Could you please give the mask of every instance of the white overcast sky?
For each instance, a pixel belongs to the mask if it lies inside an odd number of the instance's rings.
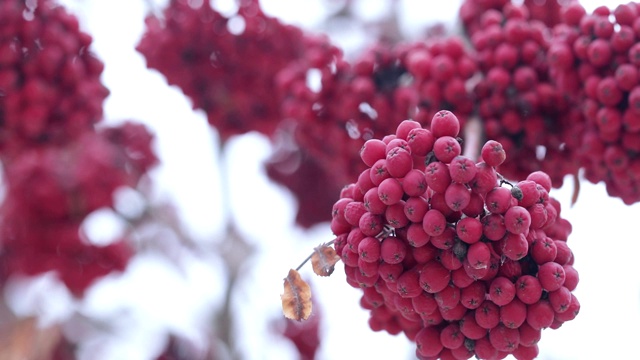
[[[170,197],[177,203],[182,220],[194,236],[205,243],[221,237],[225,208],[218,203],[221,182],[215,131],[210,131],[203,114],[192,111],[189,103],[178,89],[167,86],[162,76],[146,69],[142,57],[133,50],[142,32],[146,6],[144,0],[64,0],[65,4],[80,17],[83,28],[94,37],[93,49],[105,63],[104,82],[112,92],[105,104],[106,117],[113,120],[134,119],[149,125],[157,135],[156,143],[162,166],[154,172],[158,197]],[[572,222],[574,231],[568,242],[576,256],[575,266],[580,273],[580,282],[575,293],[582,304],[580,316],[556,330],[545,330],[540,345],[542,359],[625,359],[637,354],[638,330],[640,319],[640,280],[637,267],[640,239],[637,223],[640,216],[640,204],[625,207],[620,200],[609,198],[603,187],[583,183],[577,206],[570,208],[571,180],[566,187],[551,193],[563,204],[563,216]],[[328,226],[320,226],[306,232],[292,226],[294,211],[291,195],[268,182],[261,170],[261,163],[269,152],[269,142],[259,135],[251,134],[233,140],[229,146],[227,180],[234,218],[259,251],[235,301],[247,360],[294,359],[291,346],[268,331],[267,321],[279,315],[282,278],[306,256],[314,245],[332,239]],[[125,336],[105,341],[104,346],[93,345],[82,352],[84,359],[147,359],[159,349],[157,343],[166,329],[173,329],[198,340],[201,310],[219,301],[223,279],[219,266],[194,260],[183,277],[157,258],[143,258],[135,261],[123,277],[98,283],[85,305],[88,312],[98,317],[121,308],[136,312],[137,323],[127,325]],[[323,342],[319,359],[410,359],[415,349],[403,337],[371,332],[367,324],[367,312],[359,308],[360,293],[346,284],[340,265],[331,278],[314,279],[313,286],[323,308]],[[428,20],[454,21],[459,1],[400,1],[403,28],[409,35]],[[321,23],[323,9],[321,0],[262,0],[266,11],[287,21],[311,30]],[[365,18],[371,19],[386,11],[384,0],[357,0]],[[335,40],[341,44],[356,43],[359,36],[357,32]],[[56,312],[56,306],[40,304],[39,312]],[[593,9],[597,2],[585,1],[587,9]],[[219,2],[221,8],[230,9],[229,1]],[[301,272],[308,277],[313,276],[309,268]],[[101,358],[90,350],[100,348]]]

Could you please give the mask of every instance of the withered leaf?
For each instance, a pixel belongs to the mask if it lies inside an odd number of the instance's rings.
[[[340,259],[333,247],[329,246],[325,244],[322,244],[315,248],[311,258],[312,266],[314,273],[320,276],[324,277],[329,276],[333,273],[335,265]]]
[[[573,179],[573,183],[574,187],[570,205],[573,206],[577,202],[580,191],[580,180],[578,176],[574,174]]]
[[[310,287],[300,276],[299,272],[291,268],[288,275],[284,280],[284,292],[281,296],[283,312],[286,318],[299,321],[308,319],[312,311],[311,292]]]

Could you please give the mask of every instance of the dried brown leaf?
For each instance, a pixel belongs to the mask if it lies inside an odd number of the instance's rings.
[[[314,273],[320,276],[324,277],[329,276],[333,273],[335,265],[340,259],[333,247],[329,246],[325,244],[323,244],[315,248],[311,258],[312,266]]]
[[[3,325],[0,331],[0,360],[42,360],[51,358],[51,354],[61,337],[60,327],[54,326],[47,328],[42,328],[38,327],[36,318],[24,318]]]
[[[577,174],[574,174],[573,179],[573,183],[574,187],[572,196],[571,201],[571,206],[575,205],[576,201],[577,202],[580,191],[580,182],[579,178]]]
[[[288,275],[284,280],[284,292],[281,296],[283,312],[286,318],[299,321],[308,319],[312,311],[311,292],[309,285],[301,278],[299,272],[291,268]]]

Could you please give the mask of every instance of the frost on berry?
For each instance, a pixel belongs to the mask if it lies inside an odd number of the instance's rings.
[[[362,307],[371,311],[370,326],[375,331],[384,330],[392,334],[402,332],[415,343],[418,358],[442,358],[461,357],[496,358],[517,353],[525,357],[536,352],[540,328],[556,328],[577,315],[580,305],[571,292],[577,286],[578,276],[572,265],[573,256],[566,242],[571,232],[571,223],[562,218],[559,203],[548,195],[552,185],[551,176],[538,170],[511,186],[496,169],[500,161],[476,162],[460,154],[447,158],[448,147],[456,128],[447,125],[450,117],[433,122],[440,129],[423,138],[415,137],[406,141],[398,137],[425,134],[412,122],[402,122],[394,133],[373,144],[385,145],[386,157],[374,156],[366,159],[373,186],[360,179],[367,174],[361,171],[359,181],[366,189],[361,202],[355,201],[346,193],[334,205],[336,237],[346,237],[340,256],[345,263],[346,282],[364,292]],[[419,142],[424,140],[434,153],[411,163],[413,169],[398,168],[389,172],[389,155],[394,153],[413,154],[413,146],[425,146]],[[413,62],[414,70],[423,75],[432,70]],[[496,143],[499,155],[507,150]],[[440,71],[447,71],[445,60]]]

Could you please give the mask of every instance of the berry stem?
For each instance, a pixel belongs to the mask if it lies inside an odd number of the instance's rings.
[[[314,252],[313,252],[294,270],[298,271],[311,259],[315,251],[314,249]],[[337,239],[333,239],[325,244],[327,246],[328,246],[332,245],[335,241]]]
[[[479,118],[476,116],[472,116],[466,121],[464,128],[464,132],[463,155],[475,161],[479,161],[480,157],[480,151],[482,146],[481,141],[483,134],[482,125]]]
[[[570,204],[572,208],[575,204],[577,202],[580,190],[580,180],[578,174],[574,174],[573,177],[573,185],[574,185],[571,199],[571,203]]]

